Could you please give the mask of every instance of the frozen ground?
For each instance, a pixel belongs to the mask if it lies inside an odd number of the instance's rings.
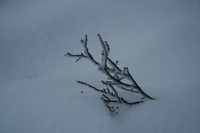
[[[196,0],[177,0],[161,1],[155,0],[133,1],[126,0],[122,1],[116,0],[98,1],[86,0],[82,1],[62,0],[43,0],[39,1],[25,0],[2,0],[0,3],[0,133],[79,133],[83,132],[104,133],[130,133],[134,132],[139,133],[198,133],[200,129],[199,125],[200,121],[200,110],[198,97],[200,93],[200,62],[199,58],[200,52],[200,23],[199,10],[200,2]],[[148,100],[141,104],[134,106],[125,106],[119,110],[119,115],[115,117],[110,117],[107,109],[99,98],[100,94],[84,86],[76,84],[76,80],[83,80],[95,86],[102,87],[98,80],[105,78],[97,71],[95,66],[88,61],[81,60],[80,62],[74,64],[74,59],[64,57],[65,52],[78,53],[82,52],[82,47],[79,41],[87,33],[89,40],[88,45],[95,58],[100,59],[100,46],[96,36],[99,32],[110,45],[111,49],[110,57],[114,60],[119,60],[119,67],[128,66],[130,71],[144,91],[157,100]]]

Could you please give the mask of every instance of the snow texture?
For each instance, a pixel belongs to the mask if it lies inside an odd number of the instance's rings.
[[[169,133],[198,133],[200,129],[199,125],[200,121],[200,110],[198,97],[200,93],[200,59],[200,19],[199,15],[200,9],[200,2],[197,0],[145,0],[141,1],[119,0],[66,0],[1,0],[0,3],[0,133],[84,133],[88,132],[95,133]],[[83,80],[101,89],[102,85],[99,81],[106,78],[99,73],[94,65],[89,61],[81,59],[78,63],[74,63],[74,59],[64,57],[65,52],[79,53],[83,50],[79,40],[83,38],[86,33],[88,36],[88,46],[95,59],[101,61],[101,46],[96,35],[101,34],[103,39],[107,41],[111,49],[109,56],[113,61],[119,60],[118,64],[120,68],[127,66],[131,74],[145,92],[157,100],[148,100],[141,104],[133,106],[128,106],[122,105],[119,110],[119,114],[115,117],[109,116],[109,112],[102,101],[99,98],[99,93],[94,91],[87,87],[77,84],[75,80]],[[123,93],[128,97],[132,98],[130,93]]]

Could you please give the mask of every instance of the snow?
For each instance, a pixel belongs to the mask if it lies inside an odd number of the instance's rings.
[[[200,110],[198,97],[200,93],[199,84],[200,86],[200,55],[200,23],[199,10],[200,2],[196,0],[175,0],[163,1],[153,0],[135,1],[103,0],[99,1],[85,0],[69,1],[61,0],[20,0],[16,1],[12,0],[2,0],[0,3],[0,133],[33,133],[37,132],[46,133],[77,133],[81,132],[108,133],[119,133],[123,132],[130,133],[134,132],[139,133],[198,133],[200,129],[199,125],[200,121]],[[88,34],[88,47],[91,53],[97,61],[101,61],[101,47],[96,34],[101,34],[104,41],[108,41],[111,50],[109,54],[110,58],[114,61],[119,59],[119,68],[128,67],[131,74],[145,92],[156,99],[154,100],[148,100],[143,103],[133,106],[120,105],[118,116],[110,116],[109,112],[100,98],[101,94],[85,86],[76,83],[76,80],[84,81],[94,86],[102,88],[101,80],[105,78],[90,61],[82,59],[76,64],[73,58],[64,57],[65,52],[69,52],[74,54],[83,52],[83,48],[79,40],[84,39],[84,34]]]

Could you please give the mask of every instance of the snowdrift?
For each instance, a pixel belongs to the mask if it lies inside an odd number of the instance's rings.
[[[200,47],[200,33],[199,2],[194,0],[190,1],[185,0],[165,1],[150,0],[140,1],[121,1],[115,0],[101,1],[83,0],[85,1],[45,0],[40,1],[22,0],[17,1],[11,0],[6,1],[0,1],[0,133],[11,133],[15,132],[26,133],[31,133],[40,132],[45,133],[66,132],[75,133],[80,132],[109,133],[113,132],[118,133],[124,132],[129,133],[135,132],[140,133],[145,133],[149,132],[156,133],[186,133],[190,132],[195,133],[199,133],[200,114],[199,101],[196,99],[200,93],[199,85],[200,81],[200,63],[199,59]],[[76,64],[73,59],[63,57],[66,52],[78,53],[82,51],[82,47],[79,41],[86,33],[88,36],[88,46],[96,59],[100,59],[101,48],[98,40],[96,36],[99,32],[102,35],[103,39],[108,41],[111,49],[110,57],[114,60],[119,60],[119,67],[128,66],[130,71],[144,91],[157,99],[153,101],[147,101],[141,104],[132,107],[126,106],[119,111],[119,115],[115,117],[109,116],[109,112],[99,98],[99,94],[87,87],[76,84],[76,80],[83,80],[101,88],[100,80],[104,78],[89,61],[82,60]]]

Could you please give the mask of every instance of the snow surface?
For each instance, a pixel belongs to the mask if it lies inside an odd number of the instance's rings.
[[[200,121],[200,110],[198,97],[200,93],[200,59],[200,22],[199,11],[200,2],[197,0],[145,0],[141,1],[119,0],[48,0],[1,0],[0,3],[0,133],[83,133],[87,132],[100,133],[148,133],[199,133],[200,129],[199,125]],[[84,38],[85,33],[88,35],[88,46],[91,52],[97,60],[100,60],[101,47],[97,37],[98,32],[109,44],[111,49],[110,56],[113,60],[119,60],[119,67],[128,66],[131,73],[145,92],[157,100],[148,100],[141,104],[134,106],[128,106],[120,107],[118,116],[114,117],[109,116],[109,112],[102,102],[99,98],[101,94],[81,85],[77,84],[75,80],[81,80],[101,88],[100,80],[105,78],[90,61],[84,60],[75,63],[75,59],[63,57],[66,52],[79,53],[83,51],[82,47],[79,40]]]

